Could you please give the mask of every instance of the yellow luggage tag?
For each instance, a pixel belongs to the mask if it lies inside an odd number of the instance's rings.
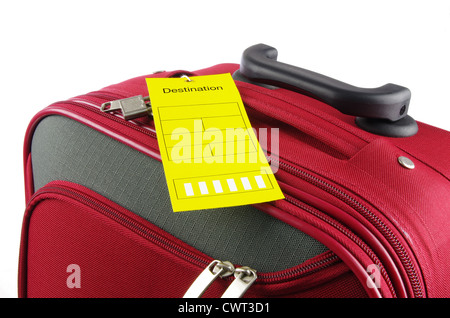
[[[174,78],[147,78],[147,83],[160,151],[172,205],[174,212],[209,209],[267,202],[284,198],[250,123],[238,90],[230,74]]]

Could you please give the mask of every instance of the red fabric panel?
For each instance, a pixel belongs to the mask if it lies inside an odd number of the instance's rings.
[[[22,297],[152,297],[182,297],[191,284],[211,259],[137,216],[84,187],[65,182],[53,182],[41,190],[29,206],[25,219],[24,238],[22,242],[21,275],[20,284]],[[366,295],[363,287],[344,263],[337,261],[330,262],[328,266],[323,268],[316,266],[334,254],[329,252],[300,265],[312,269],[304,271],[301,275],[277,273],[277,279],[269,278],[270,274],[261,273],[260,281],[251,288],[246,297],[362,297]],[[226,280],[220,279],[215,282],[204,296],[209,297],[219,297],[230,283],[231,278]],[[67,284],[67,280],[74,272],[68,270],[73,263],[80,268],[79,289]],[[148,233],[157,233],[159,240],[155,236],[143,235],[137,228],[145,228]]]
[[[187,262],[182,261],[171,253],[143,239],[109,219],[91,210],[61,200],[49,199],[39,204],[35,209],[31,218],[28,240],[27,269],[27,297],[181,297],[195,278],[197,268]],[[81,288],[68,288],[66,281],[70,274],[65,271],[70,264],[78,264],[81,270]]]

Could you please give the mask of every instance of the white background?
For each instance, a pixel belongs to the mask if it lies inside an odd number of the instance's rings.
[[[278,60],[318,72],[354,85],[364,87],[377,87],[389,82],[408,87],[413,92],[409,114],[416,119],[450,131],[449,75],[450,71],[450,0],[415,1],[411,0],[341,1],[264,1],[195,1],[98,1],[94,0],[62,1],[1,1],[0,8],[0,132],[2,154],[0,233],[0,297],[17,297],[17,266],[21,225],[25,204],[23,190],[22,150],[25,131],[32,116],[50,103],[85,93],[137,76],[148,74],[158,70],[195,70],[225,62],[239,63],[242,51],[253,44],[264,43],[279,49]]]

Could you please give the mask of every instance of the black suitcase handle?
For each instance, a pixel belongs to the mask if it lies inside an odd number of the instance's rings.
[[[411,117],[407,116],[411,95],[410,89],[394,84],[389,84],[376,88],[359,88],[320,74],[298,67],[277,61],[278,51],[274,48],[264,44],[257,44],[246,49],[242,57],[239,71],[239,80],[243,76],[253,82],[272,85],[296,91],[322,101],[347,115],[357,116],[357,124],[364,129],[382,135],[397,137],[403,137],[414,135],[417,131],[417,124]]]

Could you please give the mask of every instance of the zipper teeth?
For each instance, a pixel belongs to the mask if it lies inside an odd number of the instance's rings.
[[[136,231],[144,237],[149,240],[160,244],[184,258],[193,261],[202,267],[206,266],[209,264],[208,260],[202,257],[194,255],[185,249],[149,229],[130,218],[116,211],[108,205],[102,203],[98,200],[94,199],[75,190],[57,186],[50,186],[36,192],[32,197],[29,204],[40,195],[48,193],[61,192],[75,199],[79,199],[89,206],[99,211],[103,214],[111,218],[120,224],[126,227]],[[313,263],[280,273],[261,273],[261,279],[266,280],[286,279],[294,276],[301,275],[307,273],[308,275],[331,266],[340,260],[334,253],[325,258]],[[311,269],[315,269],[313,271],[309,272]]]
[[[93,97],[96,98],[105,99],[109,101],[117,99],[126,98],[127,98],[126,96],[117,94],[111,95],[113,94],[109,94],[102,92],[91,92],[83,96]]]
[[[390,290],[396,298],[396,293],[391,281],[384,268],[378,258],[369,247],[368,245],[364,243],[361,239],[348,229],[332,219],[315,209],[294,198],[290,196],[285,194],[286,201],[302,209],[319,218],[323,221],[329,224],[344,234],[361,248],[362,248],[375,264],[379,266],[381,274],[385,279]]]
[[[296,275],[302,276],[306,274],[305,276],[312,274],[320,270],[327,268],[340,261],[340,258],[336,255],[330,251],[332,254],[324,258],[313,263],[296,268],[286,272],[280,273],[262,273],[261,276],[267,279],[275,280],[278,279],[283,279],[289,276],[298,276]]]
[[[417,297],[423,297],[422,287],[414,266],[405,249],[392,232],[383,222],[368,209],[355,199],[341,190],[306,172],[298,169],[284,162],[280,161],[275,158],[271,158],[279,163],[280,166],[284,166],[287,170],[292,172],[296,175],[303,178],[329,193],[338,198],[358,211],[378,229],[379,229],[392,245],[399,256],[411,281],[414,294]],[[101,113],[116,122],[143,133],[152,137],[156,138],[156,133],[153,131],[147,130],[135,124],[127,122],[122,118],[103,112],[98,108],[101,106],[94,107],[90,104],[84,104],[83,101],[65,101],[86,109],[93,110]],[[117,99],[117,96],[112,96],[104,94],[97,94],[91,93],[89,96],[106,100]]]
[[[75,199],[80,199],[89,206],[99,211],[103,214],[110,217],[120,224],[137,231],[146,238],[152,241],[155,241],[163,245],[177,254],[188,258],[195,261],[202,266],[209,264],[206,260],[193,254],[173,243],[169,240],[158,234],[141,225],[132,219],[116,211],[112,208],[95,199],[93,199],[86,195],[82,194],[75,190],[62,187],[51,186],[37,192],[33,196],[30,201],[30,202],[38,196],[46,193],[63,192],[67,195]]]
[[[415,297],[423,297],[421,282],[418,277],[414,266],[403,246],[388,227],[375,215],[367,208],[351,196],[332,185],[304,171],[290,165],[275,158],[271,158],[271,160],[275,160],[281,165],[303,179],[309,179],[305,181],[311,182],[315,185],[338,198],[362,214],[367,219],[378,229],[379,229],[392,245],[399,256],[411,281]]]

